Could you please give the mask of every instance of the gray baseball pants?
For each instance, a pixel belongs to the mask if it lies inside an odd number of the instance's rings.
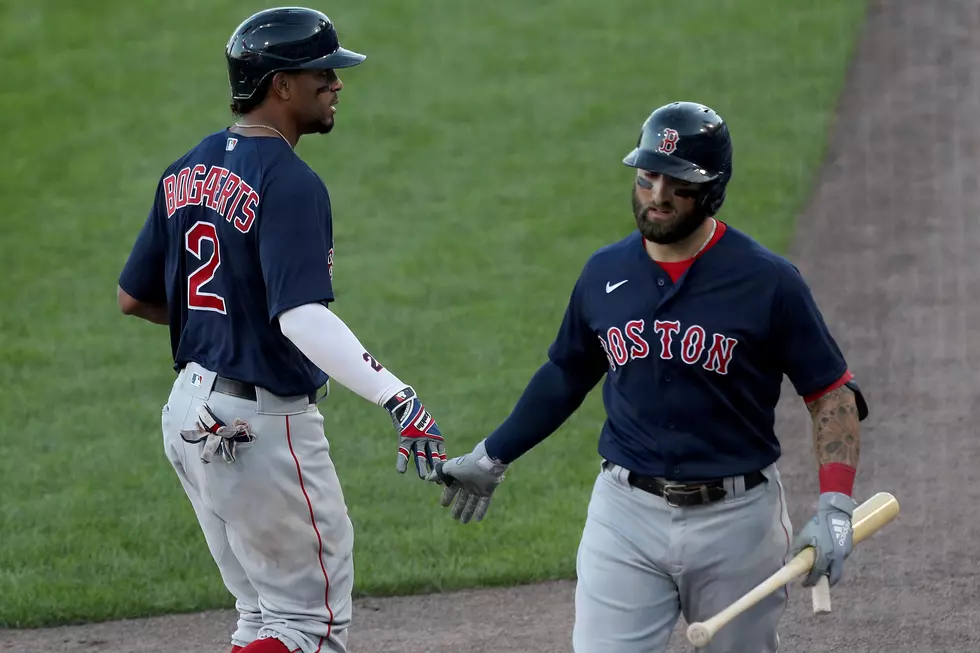
[[[662,498],[629,485],[625,468],[604,461],[594,486],[578,554],[573,647],[576,653],[664,653],[680,615],[689,623],[709,619],[778,570],[788,561],[792,532],[783,488],[775,465],[761,470],[768,480],[745,492],[742,476],[725,479],[727,497],[712,504],[673,508]],[[778,648],[777,627],[786,606],[787,590],[775,592],[719,631],[708,646],[700,650],[706,653],[775,653]]]
[[[192,362],[180,372],[161,415],[164,449],[196,514],[209,549],[227,589],[235,597],[239,620],[230,641],[242,647],[256,639],[271,637],[281,640],[291,651],[306,653],[345,653],[352,610],[353,564],[353,528],[323,429],[323,416],[308,397],[279,397],[257,387],[255,401],[212,391],[215,374]],[[199,406],[204,402],[228,425],[237,417],[248,421],[258,439],[238,449],[235,462],[229,464],[219,455],[206,465],[200,458],[203,444],[190,444],[182,439],[180,430],[193,428]]]

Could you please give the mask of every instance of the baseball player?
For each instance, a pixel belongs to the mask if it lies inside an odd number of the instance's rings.
[[[235,597],[239,619],[232,637],[233,652],[266,653],[345,651],[351,612],[353,531],[317,404],[317,390],[328,386],[328,377],[389,411],[399,436],[396,470],[404,474],[411,458],[421,479],[446,457],[441,432],[413,389],[380,364],[331,309],[334,254],[331,201],[323,181],[293,151],[301,135],[331,132],[342,84],[335,70],[359,65],[366,56],[341,47],[335,27],[327,16],[311,9],[292,7],[259,11],[240,24],[228,41],[226,54],[235,125],[209,135],[163,171],[151,209],[119,278],[118,299],[122,312],[169,327],[176,379],[162,412],[163,447],[196,514],[225,586]]]
[[[562,425],[604,375],[603,396],[607,417],[599,437],[600,464],[578,552],[573,649],[579,653],[652,653],[664,651],[680,613],[690,622],[711,617],[784,565],[791,554],[808,545],[816,548],[817,560],[804,586],[827,574],[831,586],[840,580],[851,545],[852,488],[858,461],[859,421],[867,416],[866,403],[803,278],[793,265],[718,218],[732,171],[732,146],[727,125],[715,111],[699,103],[675,102],[656,109],[643,124],[637,145],[623,161],[637,170],[631,195],[637,230],[590,255],[577,281],[546,361],[533,376],[510,416],[469,454],[447,461],[429,479],[446,483],[441,502],[462,522],[482,519],[507,467]],[[812,412],[820,491],[817,513],[794,540],[776,464],[781,451],[772,426],[784,373]],[[788,597],[776,592],[716,635],[707,649],[714,653],[764,653],[778,650],[777,626]]]

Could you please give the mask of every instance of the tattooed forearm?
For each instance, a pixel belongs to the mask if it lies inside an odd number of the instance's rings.
[[[825,395],[807,406],[813,421],[813,438],[818,467],[828,463],[836,462],[846,464],[856,469],[859,457],[860,441],[860,428],[855,396],[849,388],[841,387]]]

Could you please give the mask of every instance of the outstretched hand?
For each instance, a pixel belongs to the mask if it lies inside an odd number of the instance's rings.
[[[440,501],[440,506],[452,508],[452,517],[462,523],[473,521],[482,521],[488,510],[494,491],[504,478],[504,473],[508,466],[490,458],[486,451],[485,441],[480,441],[471,453],[437,464],[434,471],[428,475],[427,480],[445,485]]]
[[[384,406],[391,416],[394,427],[399,434],[396,470],[400,475],[407,471],[409,458],[414,459],[418,477],[425,480],[428,475],[434,472],[436,464],[446,461],[445,446],[444,439],[437,424],[417,396],[413,388],[407,387],[390,398]]]

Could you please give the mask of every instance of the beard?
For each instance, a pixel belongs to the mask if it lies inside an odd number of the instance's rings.
[[[311,133],[322,134],[326,134],[330,133],[334,126],[334,122],[332,117],[324,121],[318,121],[312,124],[310,130]]]
[[[335,117],[328,107],[323,111],[323,115],[317,119],[311,120],[307,127],[307,133],[316,134],[325,134],[330,133],[334,126],[335,122]],[[315,95],[320,102],[320,96],[330,90],[329,86],[318,88]]]
[[[701,210],[696,208],[692,211],[678,215],[674,206],[669,202],[658,206],[651,203],[643,204],[638,199],[635,184],[632,191],[632,204],[637,227],[645,239],[660,245],[673,244],[690,236],[703,224],[707,217]],[[652,208],[676,213],[669,218],[663,219],[650,219],[647,211]]]
[[[313,118],[306,122],[303,132],[309,134],[329,134],[335,125],[334,116],[329,114],[325,116]]]

